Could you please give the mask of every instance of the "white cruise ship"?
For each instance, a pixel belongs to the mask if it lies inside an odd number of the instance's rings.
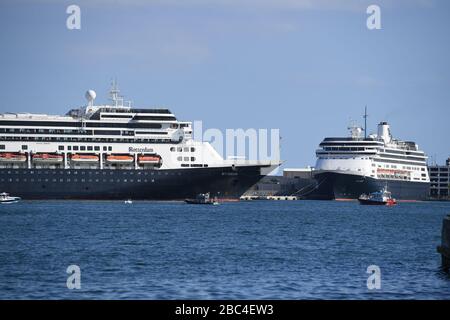
[[[200,193],[209,193],[220,198],[237,199],[250,187],[280,164],[274,161],[226,160],[208,143],[193,140],[191,123],[180,121],[167,109],[137,109],[125,104],[115,84],[110,91],[112,103],[105,105],[95,105],[96,93],[90,89],[86,94],[88,105],[71,110],[64,116],[54,116],[42,114],[14,113],[0,114],[0,192],[6,192],[24,199],[181,199],[193,197]]]
[[[313,197],[321,199],[357,199],[361,194],[375,192],[387,187],[394,197],[401,200],[421,200],[427,198],[430,181],[426,163],[427,157],[424,152],[420,150],[417,144],[411,141],[403,141],[394,139],[391,133],[389,124],[381,121],[378,125],[378,132],[367,137],[362,133],[366,130],[357,126],[350,126],[350,137],[332,137],[326,138],[320,143],[319,148],[316,152],[317,160],[314,174],[317,184],[317,189]]]

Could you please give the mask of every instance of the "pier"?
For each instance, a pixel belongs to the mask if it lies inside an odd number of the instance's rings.
[[[437,247],[437,251],[441,254],[442,260],[442,267],[447,271],[449,270],[450,266],[450,214],[443,219],[442,234],[441,245]]]
[[[240,200],[244,201],[261,200],[284,201],[294,201],[299,199],[295,196],[242,196],[241,195]]]

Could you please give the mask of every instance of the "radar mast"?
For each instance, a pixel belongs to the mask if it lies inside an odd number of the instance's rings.
[[[368,116],[367,111],[367,104],[365,107],[365,112],[363,117],[364,119],[364,137],[366,140],[367,136],[367,120]]]
[[[118,88],[117,81],[118,80],[114,79],[111,84],[110,95],[111,98],[110,99],[112,102],[114,107],[119,107],[123,106],[123,102],[124,102],[123,96],[120,95],[120,91]]]

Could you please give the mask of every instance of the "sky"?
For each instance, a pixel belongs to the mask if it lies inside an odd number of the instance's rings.
[[[281,155],[285,167],[314,166],[316,149],[323,138],[329,136],[347,136],[350,120],[363,121],[364,105],[368,107],[368,133],[374,132],[379,121],[389,121],[394,137],[417,142],[433,161],[443,163],[450,155],[448,135],[450,112],[450,18],[450,2],[446,0],[235,0],[126,0],[56,1],[1,0],[0,5],[0,112],[20,112],[64,114],[70,109],[85,104],[84,92],[93,88],[97,93],[96,103],[106,103],[111,80],[116,77],[123,95],[137,107],[168,107],[181,121],[203,120],[203,128],[280,129]],[[81,30],[70,30],[66,27],[67,7],[74,4],[81,8]],[[366,25],[368,5],[377,4],[381,10],[381,30],[369,30]]]

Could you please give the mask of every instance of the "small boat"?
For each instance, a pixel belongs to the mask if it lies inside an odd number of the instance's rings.
[[[106,161],[110,163],[133,163],[134,161],[134,160],[133,156],[127,155],[109,155],[108,157],[107,155]]]
[[[99,156],[95,155],[87,155],[79,154],[75,154],[71,156],[71,161],[81,163],[95,163],[99,161]]]
[[[39,153],[41,154],[35,154],[32,156],[32,160],[33,162],[48,163],[62,163],[63,161],[63,155],[55,154]]]
[[[391,206],[396,204],[397,203],[396,199],[392,198],[392,194],[387,189],[385,186],[382,190],[368,194],[362,194],[358,199],[361,205],[386,205]]]
[[[131,199],[128,199],[123,202],[126,204],[132,204],[133,203]]]
[[[141,164],[159,164],[161,160],[162,159],[158,156],[150,155],[140,155],[142,156],[138,156],[138,162]]]
[[[0,156],[0,162],[15,163],[22,163],[27,161],[27,159],[26,155],[18,153],[1,153]]]
[[[21,200],[21,198],[19,197],[13,197],[9,196],[9,194],[5,192],[1,193],[0,194],[0,203],[4,204],[11,203],[15,203]]]
[[[215,198],[211,198],[209,193],[204,193],[206,194],[201,193],[203,194],[198,194],[195,199],[185,199],[185,202],[189,204],[198,204],[215,205],[219,205],[219,203]]]

